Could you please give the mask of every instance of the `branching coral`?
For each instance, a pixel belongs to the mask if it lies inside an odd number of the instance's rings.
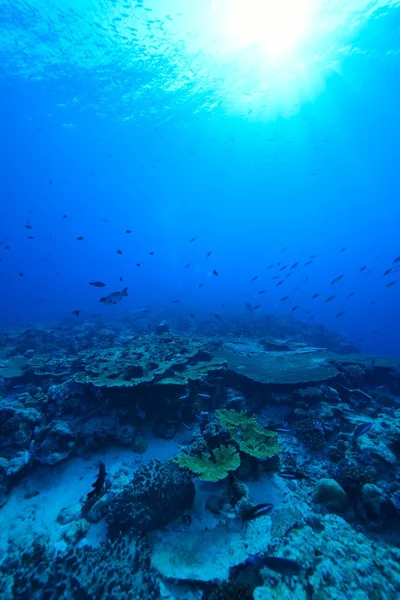
[[[239,411],[224,409],[216,410],[216,416],[221,426],[227,430],[231,438],[238,446],[241,451],[253,457],[260,459],[266,459],[278,453],[281,449],[277,441],[277,437],[275,433],[265,429],[259,424],[254,416],[248,417],[244,411]]]
[[[232,445],[226,446],[221,445],[212,452],[212,456],[206,453],[201,456],[193,456],[186,454],[182,454],[177,457],[176,461],[180,466],[188,469],[205,481],[218,481],[225,478],[230,471],[235,471],[240,465],[240,457],[237,451]]]

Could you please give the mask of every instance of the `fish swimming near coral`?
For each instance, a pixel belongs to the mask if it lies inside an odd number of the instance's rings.
[[[106,473],[105,463],[101,462],[99,464],[99,472],[98,476],[96,480],[92,485],[94,489],[90,491],[87,495],[88,499],[96,495],[99,495],[103,488],[105,483]]]
[[[269,503],[262,503],[252,507],[241,515],[243,522],[249,521],[267,515],[273,508],[273,504]]]
[[[369,423],[363,423],[359,424],[353,433],[352,438],[352,445],[355,446],[359,437],[364,434],[368,432],[371,428],[373,424],[372,422],[367,422]]]
[[[275,557],[266,555],[262,553],[255,554],[249,554],[246,563],[256,565],[260,567],[266,567],[282,575],[290,577],[299,574],[302,569],[301,565],[296,561],[282,557]]]
[[[287,470],[289,471],[282,471],[278,473],[278,476],[285,479],[292,480],[297,480],[306,479],[307,477],[305,474],[299,471],[291,470]]]
[[[128,288],[126,287],[121,291],[115,292],[110,294],[107,296],[100,299],[99,302],[103,303],[106,305],[115,305],[123,299],[123,297],[127,297],[128,295]]]

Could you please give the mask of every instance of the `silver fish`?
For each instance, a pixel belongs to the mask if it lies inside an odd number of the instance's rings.
[[[106,305],[115,305],[123,299],[123,297],[127,297],[128,295],[128,288],[126,287],[121,291],[120,291],[112,293],[107,296],[100,299],[99,302],[101,302],[105,304]]]

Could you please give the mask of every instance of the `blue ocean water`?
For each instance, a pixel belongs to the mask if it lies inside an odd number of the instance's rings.
[[[1,320],[4,325],[68,318],[72,310],[82,309],[82,316],[101,311],[106,316],[135,309],[164,307],[177,298],[176,315],[199,311],[225,313],[243,312],[245,302],[262,305],[261,311],[284,314],[297,304],[296,318],[311,319],[349,337],[367,353],[400,354],[398,321],[399,285],[385,286],[399,278],[394,260],[400,253],[398,238],[399,211],[398,130],[399,67],[398,50],[399,13],[396,3],[341,2],[330,8],[319,2],[284,3],[278,13],[274,3],[219,1],[76,2],[1,2],[1,133]],[[99,291],[87,285],[90,280],[104,280],[110,293],[128,285],[130,298],[115,307],[98,306]],[[291,276],[276,288],[277,263],[289,266],[300,263]],[[323,302],[332,292],[338,297],[331,304]],[[343,280],[332,286],[330,281],[343,273]],[[282,33],[273,35],[274,18]],[[312,254],[318,254],[311,265],[304,267]],[[280,297],[288,295],[291,301],[280,304]],[[266,289],[261,303],[257,292]],[[214,267],[220,276],[209,275]]]
[[[92,598],[100,600],[272,600],[291,597],[303,600],[394,600],[400,596],[400,411],[400,166],[400,1],[394,0],[79,0],[0,0],[0,599],[45,600]]]

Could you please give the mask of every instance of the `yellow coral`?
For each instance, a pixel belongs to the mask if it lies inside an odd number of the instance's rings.
[[[241,451],[256,458],[265,459],[277,454],[281,449],[278,443],[276,434],[263,428],[257,421],[255,416],[248,417],[244,411],[239,411],[224,409],[220,409],[216,411],[216,416],[221,426],[225,428],[236,443]]]
[[[221,445],[212,452],[213,456],[206,453],[201,456],[193,456],[186,454],[180,454],[175,460],[180,466],[188,469],[198,476],[204,481],[218,481],[225,478],[229,472],[237,469],[240,465],[240,457],[235,448],[231,445],[225,446]]]

